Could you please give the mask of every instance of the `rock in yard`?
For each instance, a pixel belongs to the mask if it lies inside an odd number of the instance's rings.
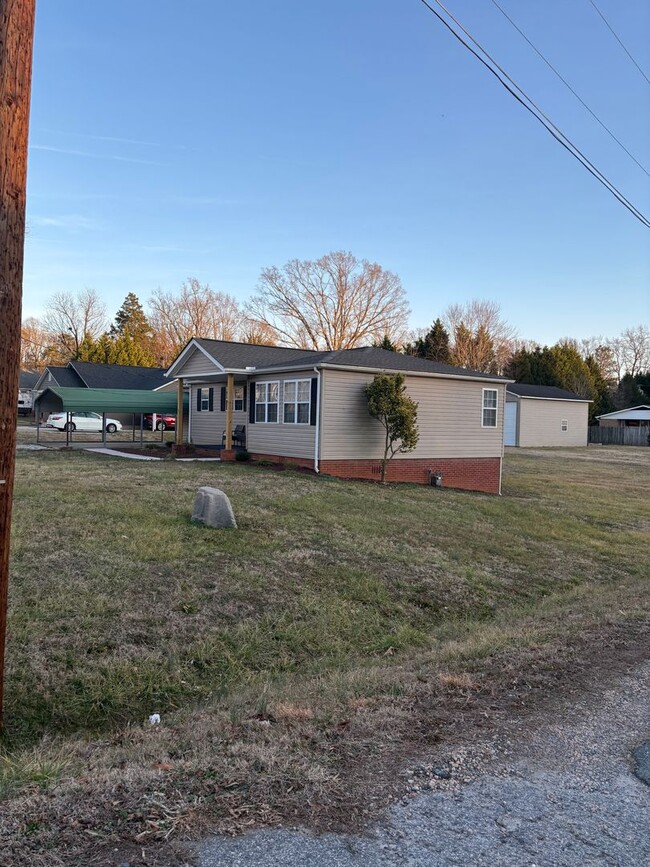
[[[238,528],[230,501],[224,492],[219,489],[206,486],[199,489],[196,496],[191,520],[199,521],[213,528]]]

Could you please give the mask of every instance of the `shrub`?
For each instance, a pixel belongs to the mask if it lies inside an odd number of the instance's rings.
[[[251,453],[246,450],[237,451],[235,457],[236,461],[243,462],[249,461],[251,458]]]

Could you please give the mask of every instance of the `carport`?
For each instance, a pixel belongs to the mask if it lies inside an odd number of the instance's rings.
[[[176,415],[177,442],[182,441],[183,423],[189,406],[187,394],[183,396],[183,410],[179,417],[179,397],[176,393],[129,389],[107,389],[52,387],[44,390],[35,401],[35,409],[37,424],[37,443],[40,443],[40,413],[66,412],[70,422],[70,413],[95,412],[102,415],[102,442],[106,444],[106,415],[110,413],[133,414],[133,432],[132,441],[135,442],[136,426],[136,417],[140,415],[140,445],[144,444],[143,430],[143,414]],[[71,443],[72,432],[66,424],[66,447]],[[161,442],[165,432],[161,431]]]

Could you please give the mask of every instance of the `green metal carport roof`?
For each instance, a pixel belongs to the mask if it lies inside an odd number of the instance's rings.
[[[108,389],[52,387],[44,390],[36,400],[37,411],[62,411],[71,412],[92,411],[100,413],[147,413],[176,414],[177,406],[177,392],[157,392],[146,390],[124,389]],[[184,411],[188,409],[188,396],[184,395]]]

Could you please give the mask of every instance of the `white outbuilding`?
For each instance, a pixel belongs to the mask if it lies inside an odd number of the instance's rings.
[[[508,446],[531,447],[586,446],[588,441],[588,421],[590,400],[558,387],[513,383],[506,386],[506,396],[504,430],[504,444]]]

